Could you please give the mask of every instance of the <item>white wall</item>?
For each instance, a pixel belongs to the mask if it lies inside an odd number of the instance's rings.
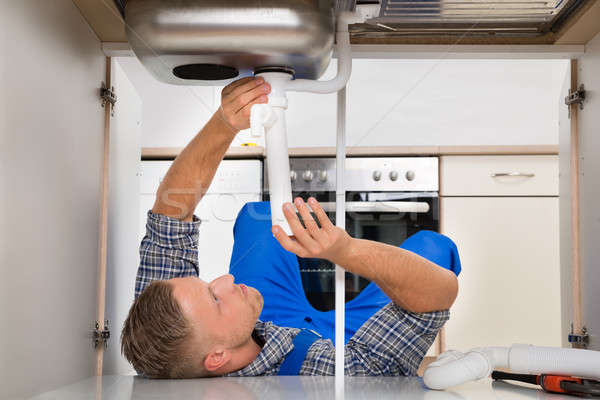
[[[566,60],[370,60],[358,59],[353,61],[353,71],[348,90],[348,145],[493,145],[558,144],[558,117],[556,104],[567,65]],[[219,93],[208,87],[177,87],[159,83],[149,75],[134,57],[121,62],[124,69],[142,97],[144,112],[142,147],[184,146],[207,120],[219,103]],[[289,107],[287,115],[289,143],[291,147],[335,145],[336,96],[301,93],[288,93]],[[331,78],[335,73],[336,64],[334,59],[323,79]],[[257,141],[244,132],[233,145],[246,141]]]
[[[23,397],[93,375],[94,356],[90,333],[95,316],[100,175],[102,158],[103,111],[97,98],[106,67],[99,41],[70,0],[0,0],[0,92],[2,115],[0,119],[0,182],[2,186],[2,219],[0,231],[0,262],[2,274],[0,283],[0,398]]]
[[[397,144],[420,145],[445,145],[556,144],[558,140],[556,101],[564,73],[565,61],[529,60],[445,60],[411,61],[382,60],[375,63],[357,59],[354,64],[354,72],[349,86],[348,99],[348,145],[390,145]]]
[[[157,80],[146,71],[137,58],[131,57],[119,58],[119,63],[136,89],[142,100],[143,107],[142,138],[142,147],[162,147],[185,146],[208,120],[220,103],[215,103],[216,90],[212,87],[175,86],[163,83]]]

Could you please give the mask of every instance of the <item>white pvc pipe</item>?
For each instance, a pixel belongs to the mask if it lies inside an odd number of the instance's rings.
[[[254,136],[259,135],[264,127],[266,155],[268,166],[269,189],[272,224],[281,226],[288,236],[293,234],[283,213],[282,206],[285,202],[292,202],[290,174],[285,113],[287,106],[287,100],[284,88],[286,83],[290,81],[291,75],[284,72],[270,72],[257,74],[265,79],[271,86],[271,91],[268,97],[268,105],[258,104],[253,106],[251,110],[251,131]]]
[[[335,271],[335,386],[336,400],[342,400],[344,397],[344,366],[345,334],[345,270],[340,266],[336,264]],[[338,92],[337,99],[337,112],[336,165],[336,226],[345,230],[345,188],[344,184],[346,133],[346,88],[344,87]]]
[[[254,105],[251,110],[251,129],[253,135],[259,135],[264,127],[267,160],[272,223],[280,225],[288,235],[293,234],[283,215],[282,206],[284,202],[291,201],[291,188],[284,109],[288,108],[285,91],[300,91],[318,93],[327,93],[338,92],[336,174],[336,225],[345,230],[345,191],[344,187],[345,151],[346,93],[346,85],[351,74],[352,62],[348,29],[348,24],[352,22],[353,14],[338,15],[336,38],[336,48],[338,57],[337,76],[330,81],[290,80],[290,76],[284,73],[260,73],[271,86],[268,105]],[[344,396],[345,289],[345,270],[336,264],[335,285],[335,339],[336,343],[335,358],[335,382],[336,400],[342,400]]]
[[[336,49],[338,56],[338,72],[335,78],[329,81],[297,80],[292,81],[289,74],[282,72],[274,72],[258,73],[257,76],[262,76],[271,86],[268,104],[257,104],[252,107],[250,120],[252,136],[260,136],[264,130],[265,138],[265,143],[268,166],[268,174],[272,221],[272,225],[280,225],[289,236],[293,233],[284,217],[282,209],[283,202],[292,202],[288,149],[287,144],[287,133],[284,110],[287,109],[287,102],[286,91],[301,91],[319,93],[330,93],[339,91],[345,87],[351,73],[352,62],[348,28],[348,24],[354,21],[355,15],[351,13],[342,13],[337,17]]]
[[[515,373],[538,374],[544,373],[549,374],[573,376],[591,379],[600,379],[600,352],[596,351],[579,349],[546,347],[539,347],[531,345],[515,344],[509,348],[499,347],[476,348],[466,353],[451,351],[441,354],[435,362],[431,363],[425,371],[423,378],[425,384],[428,388],[440,390],[474,380],[488,377],[495,368],[507,368]]]
[[[323,94],[336,92],[345,87],[351,74],[352,66],[352,62],[350,42],[348,28],[348,24],[353,22],[354,14],[347,13],[343,13],[338,16],[337,22],[336,39],[337,65],[337,75],[333,79],[326,81],[322,81],[299,79],[291,81],[286,84],[286,91],[295,91],[319,93]]]
[[[600,379],[600,351],[568,348],[538,347],[530,345],[517,344],[510,347],[509,360],[510,369],[524,373],[535,374],[544,373],[576,376],[591,379]]]
[[[474,380],[481,379],[490,375],[495,366],[507,368],[508,360],[508,348],[488,348],[490,351],[480,348],[474,349],[465,354],[457,351],[448,351],[440,355],[437,360],[429,365],[423,376],[426,386],[432,389],[443,389]]]

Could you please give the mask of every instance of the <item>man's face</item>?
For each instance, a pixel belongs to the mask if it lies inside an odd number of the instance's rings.
[[[211,346],[221,346],[225,348],[234,348],[248,341],[262,309],[263,301],[261,294],[256,289],[240,284],[233,284],[234,279],[232,275],[228,274],[215,279],[209,283],[195,277],[176,278],[169,280],[173,287],[173,293],[185,316],[191,325],[194,333],[192,338],[200,343],[208,341]],[[204,348],[208,351],[212,350]]]

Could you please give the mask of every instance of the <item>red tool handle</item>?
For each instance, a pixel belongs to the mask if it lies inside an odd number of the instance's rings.
[[[542,374],[538,376],[538,383],[545,391],[555,393],[571,393],[562,388],[562,382],[571,382],[579,384],[583,384],[583,379],[567,376],[563,376]]]

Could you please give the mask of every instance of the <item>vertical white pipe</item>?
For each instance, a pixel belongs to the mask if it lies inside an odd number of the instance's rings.
[[[344,399],[344,372],[345,328],[345,270],[340,266],[336,264],[335,275],[335,386],[336,400],[340,400]],[[336,143],[337,147],[336,154],[336,226],[345,229],[345,190],[344,175],[345,171],[346,119],[346,86],[337,92],[337,138]]]
[[[276,115],[277,119],[273,126],[265,129],[265,143],[268,168],[269,190],[272,220],[272,225],[278,225],[289,235],[293,235],[283,213],[282,206],[285,202],[292,202],[290,173],[285,114],[285,109],[278,107],[273,107],[273,111]]]
[[[292,202],[290,173],[287,138],[287,129],[285,115],[287,107],[287,99],[284,87],[291,79],[291,75],[283,72],[270,72],[257,74],[265,79],[271,86],[271,91],[268,97],[268,103],[275,115],[273,124],[265,127],[265,143],[268,168],[269,191],[272,220],[272,225],[278,225],[289,235],[293,235],[283,213],[282,206],[285,202]]]

